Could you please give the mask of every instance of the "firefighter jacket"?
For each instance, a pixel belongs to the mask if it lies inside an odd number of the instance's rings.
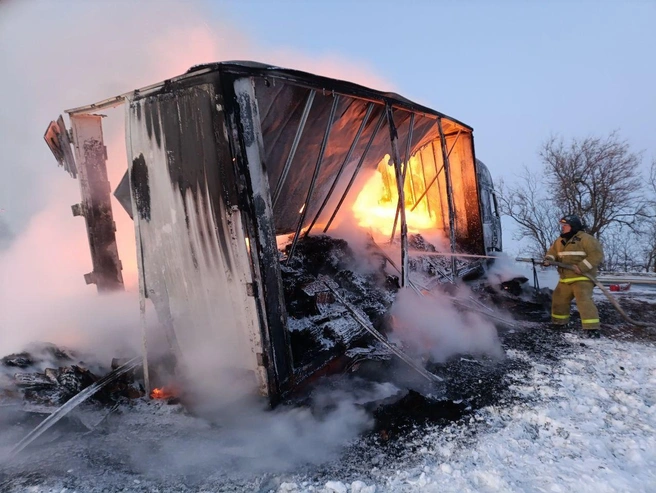
[[[581,272],[596,277],[598,265],[603,261],[603,251],[601,246],[597,239],[585,232],[579,231],[568,240],[560,237],[554,242],[547,252],[545,259],[578,266]],[[566,283],[589,279],[581,276],[574,271],[568,269],[558,268],[561,281]]]

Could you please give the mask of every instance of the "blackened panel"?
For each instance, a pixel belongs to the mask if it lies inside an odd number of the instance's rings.
[[[205,227],[199,230],[201,247],[205,255],[216,257],[218,253],[213,242],[204,232],[213,230],[217,221],[211,214],[215,215],[226,209],[226,196],[234,196],[234,178],[225,183],[221,182],[220,170],[230,169],[230,159],[226,160],[227,149],[222,149],[221,155],[217,151],[215,129],[216,125],[213,108],[215,104],[211,93],[205,86],[188,88],[178,91],[175,97],[166,94],[153,98],[146,103],[146,107],[152,107],[151,114],[161,113],[162,129],[167,145],[167,162],[171,180],[178,188],[181,197],[191,199],[194,216],[205,223]],[[230,248],[224,234],[218,234],[219,247],[226,262],[228,270],[232,270]],[[185,199],[184,203],[186,223],[189,227],[189,201]],[[189,248],[194,249],[192,241]]]
[[[266,322],[262,324],[262,336],[267,359],[266,366],[269,378],[269,396],[273,404],[292,386],[291,355],[286,324],[286,315],[272,212],[269,177],[262,149],[262,139],[258,103],[254,100],[249,79],[239,80],[229,83],[224,79],[224,96],[232,141],[232,147],[235,155],[238,174],[242,176],[244,189],[242,195],[243,209],[248,215],[247,221],[251,245],[251,256],[257,282],[257,294],[260,299],[260,315]]]
[[[159,148],[161,148],[161,132],[159,120],[159,106],[155,103],[153,105],[153,101],[149,101],[145,108],[146,112],[146,125],[149,138],[155,137],[157,146]]]
[[[150,193],[150,187],[148,177],[148,169],[143,155],[141,152],[138,157],[134,158],[131,171],[131,179],[130,181],[133,185],[133,193],[135,200],[135,204],[140,218],[150,222],[151,216]]]
[[[466,220],[466,228],[457,228],[457,238],[458,245],[469,253],[478,254],[485,254],[485,250],[482,224],[480,200],[477,183],[477,177],[474,157],[472,151],[472,135],[467,132],[462,132],[456,141],[456,135],[447,136],[447,148],[450,149],[455,144],[450,160],[459,169],[457,174],[460,178],[459,189],[454,183],[454,194],[458,195],[455,202],[460,205],[456,210],[458,216]]]

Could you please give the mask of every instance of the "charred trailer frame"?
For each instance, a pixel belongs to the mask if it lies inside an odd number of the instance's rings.
[[[95,273],[86,280],[97,283],[99,291],[123,288],[115,238],[105,233],[112,222],[102,155],[97,151],[102,142],[75,130],[78,121],[89,121],[95,136],[102,132],[98,111],[125,103],[128,169],[115,194],[134,219],[142,308],[150,297],[178,355],[193,360],[192,347],[234,344],[234,360],[226,363],[252,372],[261,392],[274,404],[328,362],[300,371],[293,367],[281,273],[281,256],[275,236],[294,234],[288,258],[292,257],[299,238],[321,228],[327,232],[362,170],[377,168],[387,156],[398,202],[391,241],[398,233],[401,246],[401,286],[408,286],[408,211],[423,207],[449,240],[450,250],[485,256],[479,183],[477,178],[472,128],[452,118],[391,93],[383,93],[356,84],[252,62],[226,62],[193,67],[184,75],[94,104],[67,110],[75,131],[70,135],[61,118],[49,126],[45,138],[61,165],[75,177],[79,172],[83,203],[76,211],[85,217]],[[84,181],[84,172],[98,168],[99,179]],[[102,196],[100,206],[91,200]],[[93,151],[94,161],[86,157]]]

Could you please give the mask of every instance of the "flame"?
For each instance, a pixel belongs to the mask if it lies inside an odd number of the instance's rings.
[[[387,164],[391,158],[387,154],[379,163],[376,171],[366,183],[354,203],[352,209],[355,218],[358,222],[359,226],[372,230],[378,234],[387,236],[391,235],[398,203],[398,194],[394,167]],[[436,228],[436,221],[424,204],[425,198],[415,210],[410,211],[414,204],[407,178],[404,191],[406,210],[406,219],[408,232],[415,233]],[[400,227],[400,217],[397,226],[397,233]],[[414,158],[410,158],[412,168]]]
[[[160,388],[156,388],[151,391],[150,396],[153,399],[167,399],[177,397],[178,394],[177,389],[171,386],[165,386]]]

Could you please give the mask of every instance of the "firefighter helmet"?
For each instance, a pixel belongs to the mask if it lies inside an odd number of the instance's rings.
[[[582,222],[580,218],[576,215],[567,215],[560,219],[560,224],[569,224],[572,229],[572,231],[576,232],[581,231],[584,227]]]

